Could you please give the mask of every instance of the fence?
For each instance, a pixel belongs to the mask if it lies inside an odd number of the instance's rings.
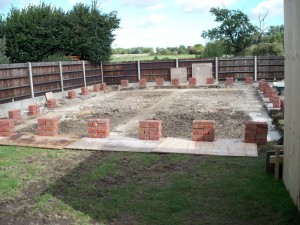
[[[265,78],[267,80],[280,79],[284,78],[284,57],[258,57],[253,57],[218,58],[165,60],[153,61],[136,61],[113,63],[103,63],[95,64],[83,61],[69,62],[31,63],[9,64],[0,65],[0,104],[13,101],[42,95],[49,91],[56,92],[72,89],[103,82],[110,84],[119,84],[121,79],[127,79],[131,82],[138,82],[139,79],[144,78],[148,81],[155,81],[155,78],[163,78],[167,81],[171,80],[170,68],[183,67],[187,67],[188,77],[192,77],[192,64],[197,63],[212,63],[213,71],[213,75],[217,80],[222,81],[229,77],[233,77],[238,80],[243,80],[247,77],[253,76],[254,80]]]

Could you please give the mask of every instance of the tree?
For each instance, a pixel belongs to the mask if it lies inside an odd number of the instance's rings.
[[[252,41],[252,35],[257,32],[257,28],[250,23],[248,16],[239,10],[232,10],[216,8],[211,8],[210,12],[216,17],[215,22],[221,22],[220,26],[204,32],[202,33],[202,37],[207,38],[212,41],[220,40],[223,41],[226,47],[227,54],[231,54],[236,55],[241,54],[245,48],[251,45]]]
[[[1,38],[0,41],[0,64],[5,64],[9,63],[9,58],[5,55],[6,47],[6,42],[5,38]]]

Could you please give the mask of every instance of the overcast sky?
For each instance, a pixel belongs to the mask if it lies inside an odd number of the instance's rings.
[[[118,15],[121,19],[121,28],[115,32],[115,40],[113,47],[121,47],[125,48],[142,46],[145,47],[168,47],[183,45],[190,46],[198,43],[205,44],[206,40],[200,37],[202,32],[218,25],[214,22],[214,18],[209,12],[210,7],[223,7],[231,9],[239,9],[249,16],[253,24],[258,25],[258,14],[268,12],[268,15],[265,21],[267,26],[283,24],[283,0],[167,0],[163,1],[157,0],[98,0],[103,12],[117,11]],[[38,4],[40,0],[0,0],[0,12],[5,15],[12,6],[19,8],[25,7],[29,4]],[[44,0],[44,2],[49,3],[57,7],[61,7],[66,11],[71,9],[73,5],[79,2],[90,4],[92,0]]]

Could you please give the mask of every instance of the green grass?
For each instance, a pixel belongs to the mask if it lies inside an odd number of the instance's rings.
[[[127,55],[120,57],[112,56],[112,58],[111,62],[116,62],[129,61],[146,60],[154,60],[155,56],[154,55],[144,56],[140,56],[132,55],[134,56]],[[157,55],[158,60],[167,59],[176,59],[193,58],[197,57],[194,55],[185,54],[181,55]]]
[[[113,221],[125,224],[208,224],[300,224],[300,216],[293,204],[282,182],[274,180],[273,176],[265,173],[265,154],[261,154],[258,158],[223,157],[170,154],[124,153],[108,153],[94,152],[78,163],[76,167],[54,181],[47,184],[46,190],[36,195],[33,204],[29,206],[29,213],[32,217],[58,215],[71,219],[76,224],[107,224]],[[15,190],[9,196],[14,197],[13,193],[23,192],[22,183],[29,183],[28,179],[38,180],[39,175],[43,170],[42,162],[50,160],[59,168],[61,164],[68,162],[76,156],[70,151],[59,151],[12,147],[0,147],[1,178],[0,183],[0,193],[5,193],[7,188],[4,183]],[[26,166],[23,162],[33,157],[36,161],[31,167]],[[2,170],[7,165],[12,166],[12,170]],[[270,148],[270,144],[262,150],[262,152]],[[5,195],[2,194],[0,199],[6,199]],[[27,178],[23,180],[24,174]]]

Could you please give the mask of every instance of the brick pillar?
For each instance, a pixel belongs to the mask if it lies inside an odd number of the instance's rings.
[[[195,87],[197,83],[197,79],[194,77],[190,77],[189,80],[189,86],[194,87]]]
[[[208,78],[207,77],[207,82],[205,83],[210,84],[214,84],[214,78],[212,77]]]
[[[263,92],[266,97],[266,93],[269,87],[269,84],[268,83],[264,83],[264,87]]]
[[[193,121],[192,130],[192,140],[195,141],[201,141],[210,142],[214,142],[215,136],[215,121],[213,120],[195,120]]]
[[[250,143],[265,144],[267,143],[268,125],[266,122],[261,122],[247,121],[245,124],[245,143]]]
[[[75,99],[76,97],[76,91],[74,90],[69,90],[68,93],[68,98],[71,99]]]
[[[281,103],[280,96],[279,97],[276,93],[276,95],[274,95],[272,99],[273,107],[274,108],[280,108],[281,104],[280,106]]]
[[[18,122],[22,120],[21,110],[19,109],[15,110],[8,111],[9,119],[13,119],[15,121],[13,122]]]
[[[226,84],[231,86],[231,84],[232,86],[234,82],[234,78],[232,77],[226,77]]]
[[[40,110],[39,105],[35,104],[33,105],[29,105],[28,109],[29,113],[28,112],[29,116],[39,116],[40,114]]]
[[[162,78],[156,78],[156,86],[163,86],[164,84],[164,79]]]
[[[48,109],[52,109],[56,108],[57,104],[56,99],[52,98],[54,99],[48,99],[47,102],[47,107]]]
[[[14,120],[12,119],[0,119],[0,136],[4,137],[8,137],[14,135]]]
[[[128,87],[128,82],[129,84],[128,80],[122,80],[120,81],[121,87]]]
[[[139,88],[146,88],[147,84],[147,83],[146,79],[140,79],[139,82]]]
[[[259,84],[258,88],[260,92],[264,92],[265,83],[265,79],[261,79],[260,81],[259,79]]]
[[[89,93],[88,87],[82,87],[81,90],[81,95],[83,95],[87,96]]]
[[[100,90],[100,84],[96,84],[94,85],[93,86],[93,91],[95,92],[99,92]]]
[[[174,86],[179,86],[179,79],[177,78],[171,80],[171,85]]]
[[[253,83],[253,77],[246,77],[245,80],[245,84],[250,85],[254,84]]]
[[[100,90],[105,90],[107,86],[106,83],[101,83],[100,86]]]
[[[58,119],[55,117],[51,118],[39,118],[38,121],[38,135],[41,136],[57,136],[58,134]]]
[[[269,101],[272,102],[273,102],[273,97],[277,96],[277,90],[276,92],[273,88],[272,90],[271,88]]]
[[[266,98],[270,98],[271,94],[271,90],[272,90],[270,86],[271,85],[266,85],[265,88],[265,96]]]
[[[159,140],[162,136],[162,121],[160,120],[142,120],[144,121],[139,121],[139,139],[144,140]]]
[[[109,119],[89,119],[88,122],[88,137],[93,138],[105,138],[109,137],[110,131],[110,123]]]

